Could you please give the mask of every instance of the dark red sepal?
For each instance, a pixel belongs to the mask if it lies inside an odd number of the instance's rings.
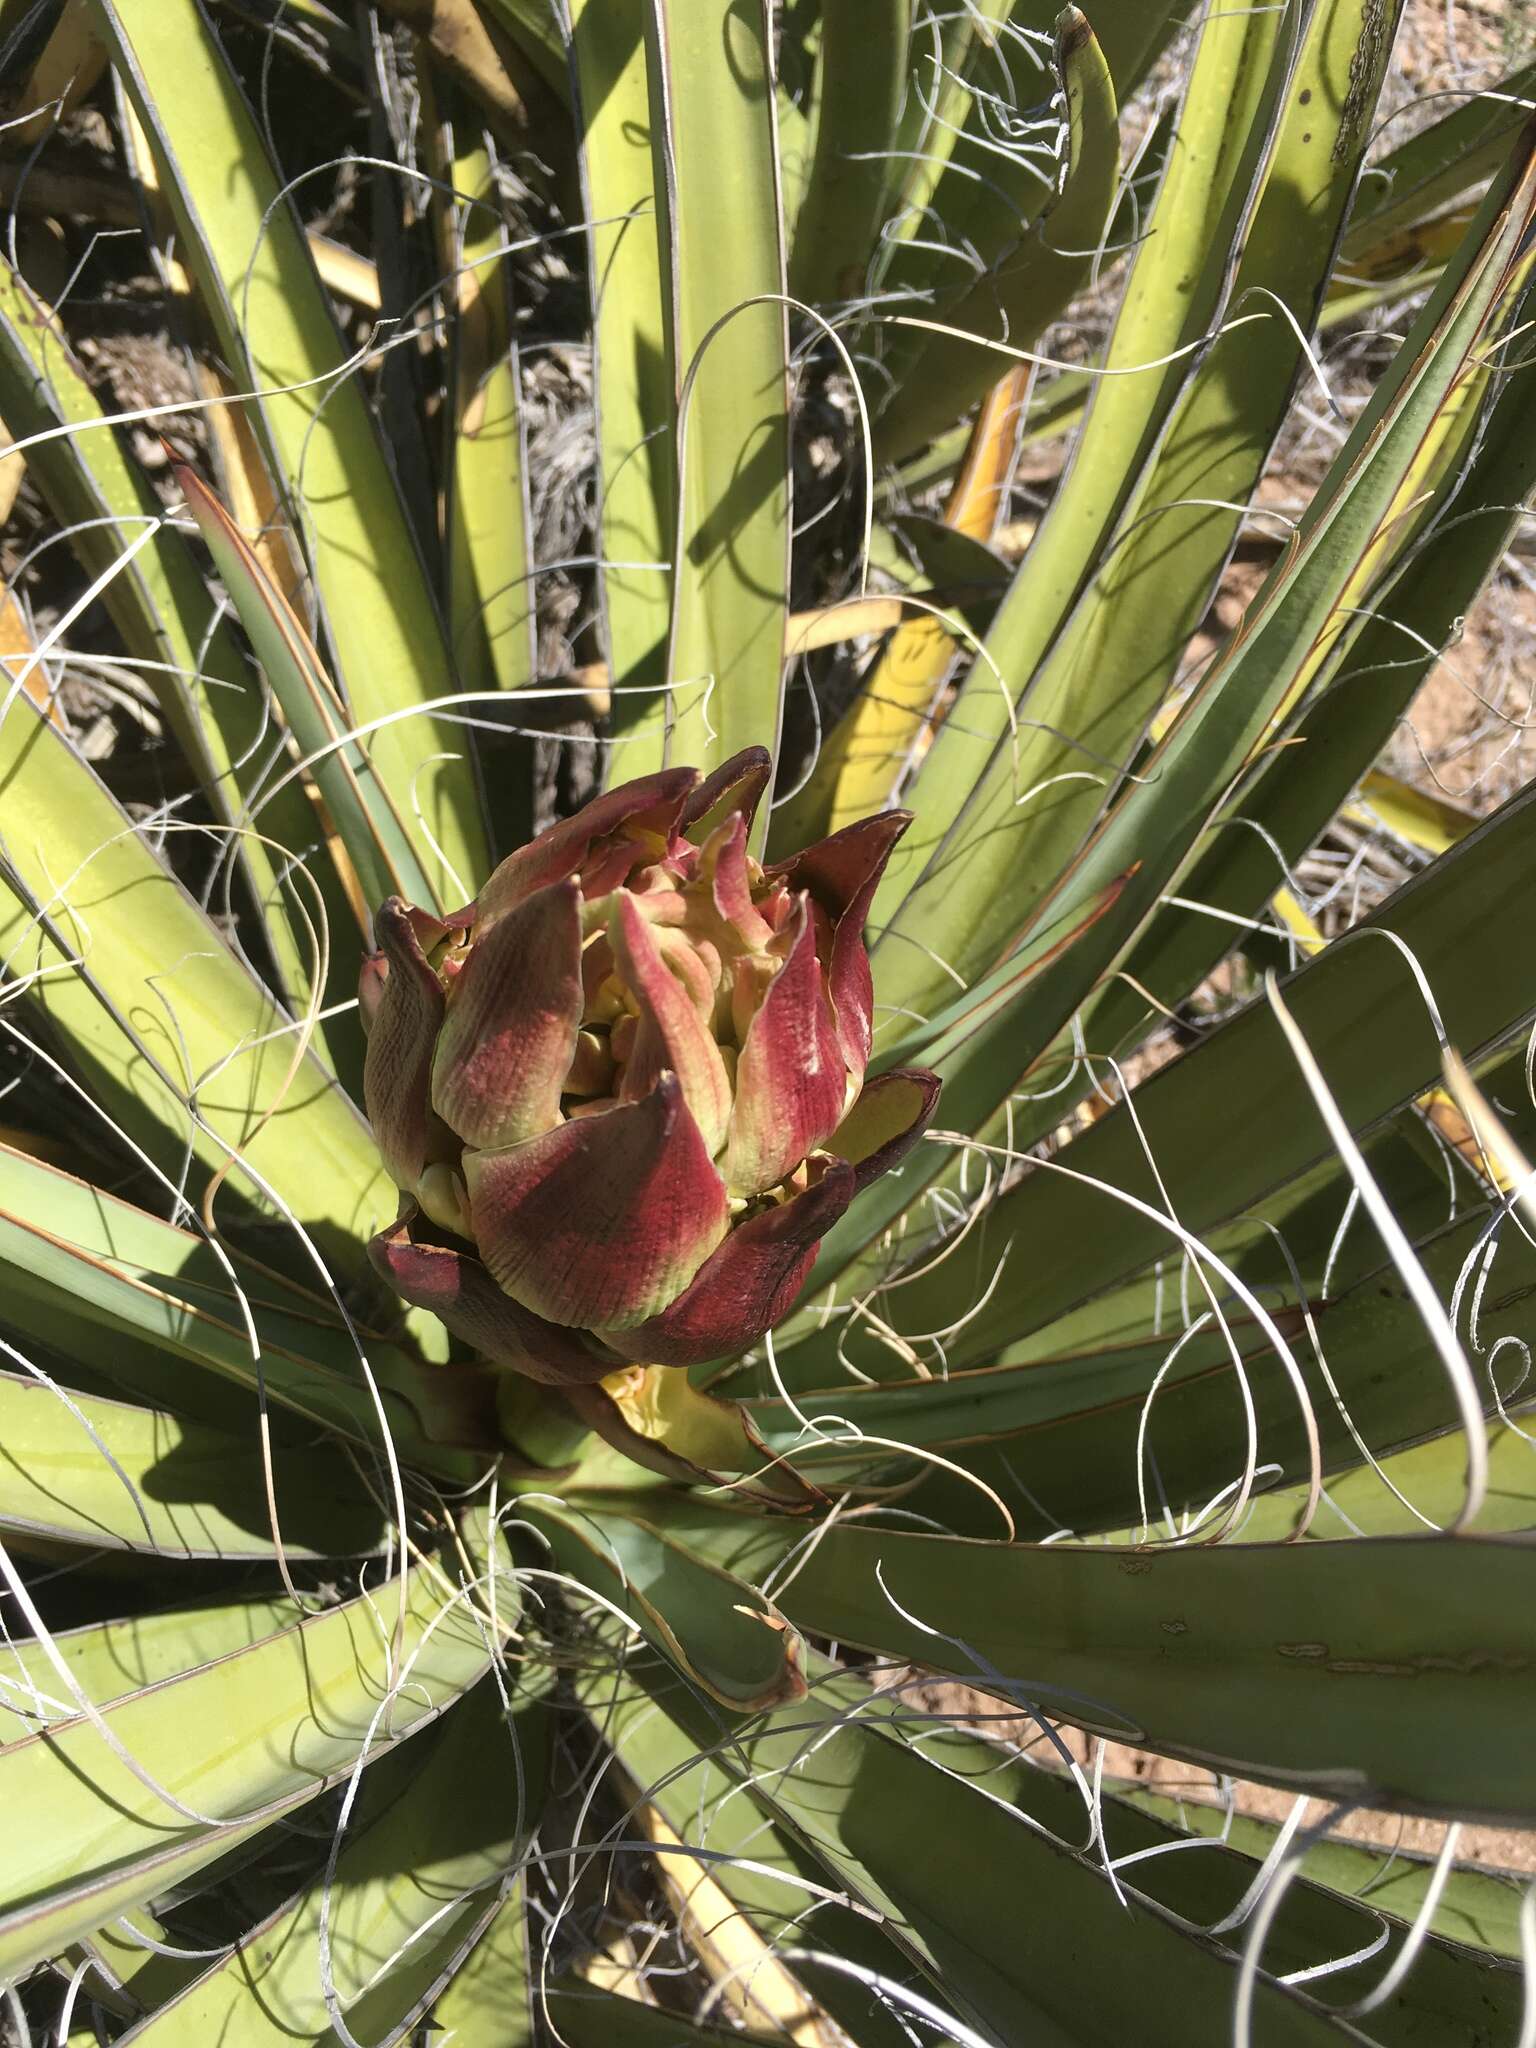
[[[598,1330],[641,1322],[680,1295],[724,1235],[728,1220],[727,1195],[673,1073],[664,1073],[648,1097],[565,1123],[518,1146],[464,1154],[475,1241],[497,1283],[534,1312],[565,1325]]]
[[[733,812],[742,816],[749,831],[772,774],[772,759],[767,749],[757,746],[744,749],[702,780],[684,803],[677,828],[700,846]]]
[[[416,1240],[411,1230],[421,1214],[413,1200],[406,1203],[396,1222],[370,1240],[369,1259],[384,1280],[402,1299],[437,1316],[449,1331],[485,1359],[534,1380],[557,1386],[593,1383],[615,1368],[614,1357],[593,1352],[574,1331],[548,1323],[504,1294],[478,1259],[448,1246]]]
[[[656,860],[657,852],[634,840],[614,848],[607,844],[614,836],[639,831],[655,833],[663,843],[674,835],[685,803],[699,781],[697,770],[683,767],[663,770],[621,785],[590,801],[571,817],[553,825],[501,862],[487,881],[473,907],[479,921],[486,924],[504,915],[536,890],[578,874],[593,860],[600,869],[588,894],[605,894],[624,880],[632,867]]]
[[[365,965],[364,987],[372,1007],[364,1069],[364,1100],[383,1162],[392,1179],[402,1188],[415,1187],[426,1163],[431,1122],[430,1085],[432,1058],[445,1007],[442,984],[423,952],[422,927],[426,921],[428,942],[446,936],[449,927],[391,896],[378,908],[375,923],[381,958],[388,971]]]
[[[937,1075],[923,1069],[892,1069],[868,1082],[838,1128],[827,1141],[827,1149],[852,1164],[856,1177],[856,1193],[900,1162],[919,1140],[932,1118],[942,1085]]]
[[[873,983],[864,938],[864,924],[890,854],[912,821],[910,812],[894,810],[866,817],[769,869],[796,889],[807,889],[831,920],[832,936],[825,964],[829,990],[849,1071],[861,1076],[868,1061],[872,1041]]]
[[[844,1213],[856,1189],[856,1169],[841,1158],[811,1162],[820,1178],[786,1202],[764,1209],[737,1226],[705,1263],[689,1287],[669,1308],[635,1329],[605,1332],[604,1343],[634,1361],[674,1366],[694,1365],[741,1351],[789,1313],[809,1273],[821,1238]]]
[[[772,980],[748,1028],[739,1058],[725,1169],[732,1192],[753,1196],[773,1188],[819,1147],[841,1119],[847,1094],[847,1064],[817,955],[814,923],[805,897],[800,898],[788,956]]]

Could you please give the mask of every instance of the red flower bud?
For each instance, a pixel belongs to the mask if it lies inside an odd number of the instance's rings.
[[[406,1197],[400,1220],[373,1243],[375,1265],[397,1290],[495,1363],[554,1384],[586,1384],[625,1361],[686,1365],[741,1350],[790,1310],[824,1235],[869,1178],[893,1164],[927,1124],[939,1086],[930,1074],[890,1074],[864,1088],[874,1005],[862,923],[906,813],[882,813],[766,870],[747,852],[749,827],[769,780],[769,756],[754,748],[707,776],[667,769],[609,791],[502,862],[473,904],[443,920],[392,899],[381,907],[360,993],[369,1030],[364,1092],[386,1166]]]

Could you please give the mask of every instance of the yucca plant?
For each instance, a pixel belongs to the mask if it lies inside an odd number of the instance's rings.
[[[0,1153],[1,2021],[15,2041],[432,2043],[1532,2042],[1533,1907],[1510,1878],[1339,1837],[1353,1808],[1536,1824],[1536,1500],[1527,1376],[1536,1310],[1529,1174],[1536,828],[1529,789],[1480,822],[1381,773],[1382,748],[1520,526],[1536,470],[1530,77],[1376,134],[1401,0],[1298,0],[1258,8],[875,0],[396,0],[343,13],[317,0],[47,0],[2,10],[18,240],[0,292],[0,480],[25,489],[8,593],[0,777],[7,1122]],[[1377,310],[1377,377],[1298,517],[1250,508],[1297,409],[1331,409],[1330,340]],[[113,398],[82,356],[85,294],[143,290],[150,276],[175,388]],[[1294,1794],[1288,1822],[1103,1782],[1102,1737]],[[1295,871],[1342,817],[1390,839],[1402,885],[1321,921]],[[1034,519],[1000,536],[1018,446],[1060,451]],[[1196,642],[1239,546],[1263,568],[1238,625]],[[592,392],[595,449],[555,411],[557,381]]]

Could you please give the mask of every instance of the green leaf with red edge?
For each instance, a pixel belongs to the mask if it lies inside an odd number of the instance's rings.
[[[584,1502],[554,1503],[540,1493],[526,1505],[531,1522],[547,1537],[561,1566],[633,1620],[639,1630],[681,1666],[712,1699],[735,1712],[750,1712],[803,1695],[800,1641],[772,1604],[737,1578],[642,1521],[589,1510]]]
[[[1524,1764],[1523,1730],[1536,1703],[1536,1542],[1512,1537],[1367,1538],[1347,1544],[1101,1547],[969,1540],[844,1519],[805,1545],[793,1527],[723,1510],[697,1497],[657,1491],[637,1511],[656,1535],[753,1584],[775,1572],[775,1599],[794,1625],[842,1643],[935,1669],[1093,1732],[1282,1787],[1369,1805],[1527,1825],[1536,1817],[1536,1772]]]
[[[250,1442],[255,1432],[257,1391],[278,1411],[272,1422],[283,1442],[285,1412],[310,1435],[317,1425],[363,1445],[378,1445],[385,1427],[401,1454],[449,1479],[468,1479],[475,1468],[467,1455],[433,1439],[433,1432],[462,1440],[453,1423],[470,1420],[459,1400],[464,1376],[415,1364],[408,1351],[356,1318],[348,1330],[334,1301],[298,1287],[193,1232],[9,1147],[0,1145],[0,1271],[4,1276],[7,1321],[14,1329],[131,1396]]]
[[[647,412],[646,430],[677,435],[678,511],[665,553],[673,562],[665,700],[650,699],[622,748],[626,772],[637,772],[668,759],[710,768],[751,743],[776,744],[780,723],[789,541],[788,348],[780,203],[774,141],[773,71],[766,15],[726,0],[646,0],[643,16],[665,340],[665,410]]]
[[[1533,260],[1526,232],[1536,200],[1536,157],[1527,153],[1496,183],[1455,261],[1365,410],[1309,510],[1296,544],[1273,570],[1239,635],[1211,667],[1170,732],[1064,869],[1057,869],[1025,936],[1032,937],[1047,917],[1069,925],[1123,877],[1116,902],[968,1044],[963,1058],[947,1070],[945,1120],[952,1128],[979,1132],[1062,1033],[1077,1007],[1115,971],[1195,858],[1232,785],[1319,674],[1396,546],[1404,547],[1469,444],[1499,337],[1519,318]],[[878,1189],[828,1246],[818,1277],[833,1280],[863,1245],[896,1220],[923,1182],[938,1177],[943,1158],[930,1147],[906,1168],[904,1185]],[[907,1026],[901,992],[913,973],[890,966],[908,954],[920,960],[922,934],[897,919],[883,934],[875,954],[877,992],[900,1015],[889,1057],[912,1057],[936,1025]],[[974,982],[955,1009],[987,1000],[1015,969],[1009,958]],[[951,869],[970,888],[979,871],[964,863],[958,839],[933,871],[936,881]],[[983,943],[946,881],[943,916]]]
[[[433,1564],[418,1558],[409,1572],[234,1652],[0,1749],[0,1797],[14,1831],[5,1906],[0,1913],[0,1968],[11,1977],[132,1906],[143,1903],[298,1810],[432,1720],[484,1674],[492,1655],[486,1624]],[[188,1730],[218,1728],[218,1744],[188,1740]],[[516,1619],[510,1585],[501,1597],[504,1617]],[[484,1543],[471,1527],[470,1550]]]
[[[616,1682],[588,1687],[590,1699],[635,1727],[665,1715],[731,1789],[730,1803],[759,1814],[865,1911],[928,1982],[856,1950],[839,2017],[862,2040],[857,1995],[877,1969],[876,1995],[896,2023],[922,2013],[942,2037],[948,2012],[989,2038],[1063,2041],[1135,2041],[1164,2048],[1223,2036],[1232,2019],[1241,1930],[1218,1939],[1205,1931],[1228,1916],[1258,1872],[1251,1860],[1215,1849],[1196,1864],[1182,1854],[1161,1865],[1126,1868],[1112,1886],[1092,1836],[1086,1798],[1074,1783],[940,1722],[902,1694],[814,1659],[806,1699],[748,1721],[712,1715],[663,1665],[636,1654]],[[1386,2039],[1427,2041],[1424,2021],[1477,2010],[1486,1999],[1505,2015],[1519,2011],[1519,1974],[1437,1947],[1428,1962],[1428,1995],[1417,1987],[1394,2006]],[[1330,1960],[1371,1942],[1377,1917],[1304,1885],[1292,1899],[1264,1955],[1265,1972]],[[1362,2038],[1323,2008],[1264,1974],[1256,1987],[1257,2039],[1302,2044]],[[1115,1854],[1170,1847],[1177,1834],[1146,1815],[1108,1810]],[[794,1965],[817,1987],[834,1973],[838,1951],[813,1937],[795,1942]],[[690,1802],[691,1833],[710,1844],[705,1780],[682,1764],[675,1798]]]
[[[196,2048],[237,2038],[251,2048],[333,2038],[332,2014],[339,2011],[359,2042],[392,2038],[424,2012],[502,1904],[507,1872],[523,1856],[544,1804],[550,1738],[547,1671],[516,1691],[508,1706],[492,1678],[481,1679],[416,1749],[389,1754],[367,1772],[332,1871],[249,1933],[233,1953],[212,1966],[123,2038],[138,2048]],[[324,1937],[327,1975],[316,1965]],[[506,2014],[510,2040],[517,2015]]]
[[[183,1174],[189,1149],[203,1175],[228,1173],[226,1202],[280,1208],[308,1226],[340,1232],[339,1250],[393,1205],[367,1126],[304,1035],[302,1021],[288,1016],[64,737],[21,695],[0,722],[0,880],[0,957],[15,994],[24,987],[90,1084],[86,1101],[101,1112],[104,1134],[119,1125],[171,1176]]]
[[[223,506],[190,466],[176,464],[176,477],[296,742],[307,770],[320,790],[370,906],[394,894],[427,905],[435,899],[411,839],[377,775],[366,743],[347,739],[348,721],[305,628]]]
[[[981,273],[926,238],[893,245],[895,258],[881,282],[900,308],[886,337],[882,365],[885,401],[874,424],[876,454],[881,460],[911,454],[998,380],[1006,360],[983,346],[989,339],[1027,350],[1087,280],[1106,235],[1120,189],[1118,107],[1109,68],[1086,14],[1069,4],[1057,18],[1053,59],[1067,127],[1064,159],[1055,189],[1030,152],[1000,153],[985,134],[995,119],[996,70],[1012,74],[1001,89],[1005,98],[1028,106],[1030,74],[1040,80],[1038,52],[1022,37],[999,38],[989,57],[974,119],[987,170],[960,163],[964,138],[947,170],[959,192],[935,191],[932,200]],[[957,271],[967,282],[956,292],[946,288]],[[919,253],[915,277],[908,256]]]
[[[132,463],[60,328],[17,273],[0,270],[0,407],[13,439],[31,441],[25,460],[83,567],[94,579],[123,564],[102,589],[102,600],[190,763],[202,782],[217,817],[237,830],[268,773],[273,744],[264,703],[229,624],[223,619],[182,535],[163,520],[163,508],[146,476]],[[278,842],[274,849],[249,832],[238,844],[233,867],[248,874],[258,899],[269,911],[267,928],[285,984],[297,998],[316,970],[313,941],[301,912],[312,908],[308,893],[278,890],[279,851],[302,858],[318,835],[312,807],[298,784],[262,802],[255,828]],[[327,877],[320,883],[331,918],[342,916],[342,901]],[[127,553],[151,521],[159,528],[147,544]]]
[[[270,465],[279,501],[308,553],[317,605],[348,728],[369,727],[364,743],[381,790],[400,819],[420,817],[425,828],[414,860],[431,883],[419,900],[445,908],[463,900],[490,864],[477,787],[463,767],[459,729],[423,707],[452,693],[456,682],[450,647],[391,460],[338,330],[298,218],[292,184],[281,180],[213,18],[194,0],[91,0],[121,83],[152,148],[176,226],[176,255],[189,268],[224,355]]]

